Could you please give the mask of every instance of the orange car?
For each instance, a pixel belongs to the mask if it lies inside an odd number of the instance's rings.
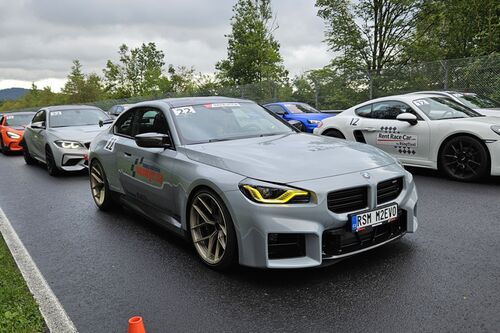
[[[17,112],[15,113],[10,113],[4,114],[0,116],[0,149],[4,154],[12,151],[21,151],[22,147],[20,143],[23,137],[25,126],[29,124],[33,118],[34,112]]]

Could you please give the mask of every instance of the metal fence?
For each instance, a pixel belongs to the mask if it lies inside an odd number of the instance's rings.
[[[266,82],[241,86],[201,88],[188,92],[169,92],[158,96],[138,97],[116,100],[105,100],[85,104],[94,105],[106,110],[117,104],[129,104],[147,100],[171,97],[200,96],[223,96],[249,99],[261,103],[280,101],[299,101],[308,103],[322,110],[335,110],[344,109],[370,99],[385,96],[425,90],[456,90],[474,92],[500,101],[500,54],[493,54],[489,56],[438,61],[386,68],[379,73],[362,70],[340,71],[333,69],[322,70],[322,75],[316,75],[316,71],[306,72],[299,78],[286,83]]]

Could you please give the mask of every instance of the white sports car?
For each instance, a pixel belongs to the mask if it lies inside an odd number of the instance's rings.
[[[399,160],[403,165],[423,167],[441,170],[451,178],[464,181],[472,181],[487,175],[500,175],[500,117],[487,117],[446,97],[433,94],[407,94],[409,95],[390,96],[368,101],[353,107],[334,117],[323,120],[313,132],[318,135],[331,136],[370,144],[383,150]]]

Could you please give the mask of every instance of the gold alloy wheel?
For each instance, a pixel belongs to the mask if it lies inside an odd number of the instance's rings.
[[[103,173],[101,168],[98,163],[93,163],[90,172],[90,179],[92,195],[94,200],[98,206],[102,206],[104,202],[106,193],[105,192],[105,185]]]
[[[225,252],[227,241],[227,225],[223,210],[216,199],[210,193],[202,192],[193,199],[190,210],[190,229],[193,242],[198,253],[205,262],[212,265],[218,264],[222,259]]]

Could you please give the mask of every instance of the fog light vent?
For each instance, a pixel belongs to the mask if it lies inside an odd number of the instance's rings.
[[[305,234],[275,233],[269,233],[268,236],[268,259],[282,259],[289,258],[302,257],[306,255],[305,250]]]

